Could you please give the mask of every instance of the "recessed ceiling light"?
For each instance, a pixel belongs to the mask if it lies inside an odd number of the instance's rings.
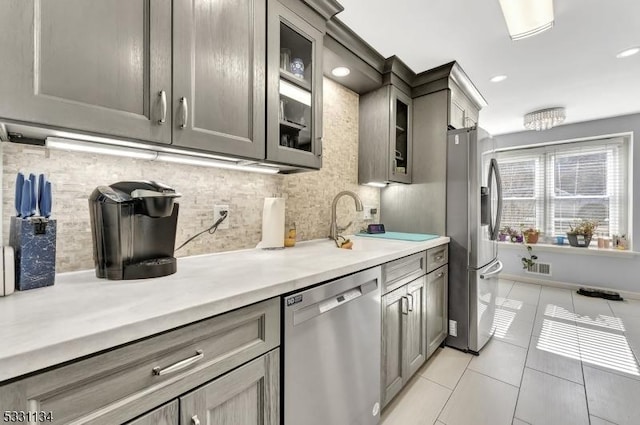
[[[505,75],[498,75],[491,78],[490,81],[495,83],[500,82],[501,82],[507,79],[507,76]]]
[[[337,77],[344,77],[350,74],[350,69],[346,67],[340,66],[341,67],[337,67],[332,70],[332,75],[336,76]]]
[[[640,53],[640,47],[634,47],[622,51],[617,54],[616,57],[619,58],[624,58],[637,54],[639,51]]]

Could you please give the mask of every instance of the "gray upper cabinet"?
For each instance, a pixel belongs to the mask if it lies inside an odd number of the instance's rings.
[[[268,41],[267,114],[267,160],[287,164],[318,169],[322,166],[322,75],[323,33],[302,17],[276,0],[268,2]]]
[[[449,126],[455,128],[462,128],[475,126],[478,123],[479,109],[454,82],[451,82],[449,92]]]
[[[216,380],[180,398],[180,425],[280,425],[279,408],[280,403],[279,370],[279,350],[276,349]]]
[[[231,2],[212,2],[208,0],[175,0],[173,14],[173,112],[174,116],[173,141],[175,145],[220,153],[260,159],[264,158],[265,145],[264,136],[265,130],[266,0],[239,0]]]
[[[171,141],[171,11],[171,0],[92,0],[3,0],[0,22],[3,34],[0,40],[0,55],[3,59],[0,87],[0,118],[150,141],[167,143]]]
[[[396,182],[401,183],[411,183],[412,165],[412,99],[393,85],[385,85],[379,89],[360,97],[359,142],[359,184]]]

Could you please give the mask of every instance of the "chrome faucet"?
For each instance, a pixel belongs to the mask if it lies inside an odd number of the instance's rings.
[[[338,201],[341,197],[346,195],[352,197],[355,202],[357,212],[363,211],[363,207],[362,202],[358,195],[351,191],[340,191],[334,198],[332,203],[330,233],[329,237],[335,241],[339,234],[339,232],[343,231],[351,225],[352,221],[347,224],[344,228],[339,228],[337,224],[336,210]]]

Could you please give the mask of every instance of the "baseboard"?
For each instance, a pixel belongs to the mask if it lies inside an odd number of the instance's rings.
[[[614,289],[591,285],[581,285],[573,283],[563,282],[529,277],[511,274],[501,273],[500,278],[504,280],[509,280],[540,285],[572,290],[577,290],[582,287],[594,288],[595,289],[612,291]],[[621,296],[626,299],[631,299],[640,300],[640,292],[625,291],[616,289],[615,291],[620,293]]]

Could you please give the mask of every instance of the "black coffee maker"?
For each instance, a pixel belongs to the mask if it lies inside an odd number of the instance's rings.
[[[174,254],[176,230],[179,206],[174,200],[181,196],[173,189],[160,183],[149,181],[126,181],[97,187],[90,196],[89,203],[93,242],[93,251],[97,277],[113,280],[152,278],[169,275],[176,272],[176,260]]]

